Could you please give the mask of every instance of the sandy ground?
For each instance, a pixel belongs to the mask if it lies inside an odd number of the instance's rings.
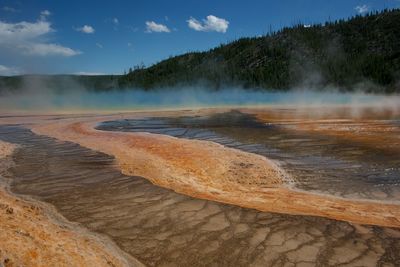
[[[290,187],[290,177],[286,177],[279,167],[269,160],[259,156],[229,148],[207,141],[185,140],[166,136],[142,133],[103,132],[93,129],[97,122],[114,119],[131,118],[141,114],[118,114],[120,115],[63,120],[37,124],[31,126],[35,133],[51,136],[63,140],[79,143],[83,146],[115,156],[121,169],[125,174],[142,176],[148,179],[153,183],[190,196],[223,202],[264,211],[292,214],[319,216],[356,223],[378,225],[392,227],[400,227],[400,205],[371,201],[353,200],[295,190]]]
[[[95,235],[76,225],[71,224],[59,215],[50,207],[42,203],[26,198],[16,197],[9,192],[4,180],[0,185],[0,266],[142,266],[139,262],[122,252],[110,241],[102,237]],[[4,174],[6,170],[12,163],[10,157],[15,147],[14,145],[0,141],[0,173]]]

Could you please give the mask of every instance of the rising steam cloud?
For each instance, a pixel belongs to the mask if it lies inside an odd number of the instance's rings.
[[[265,91],[236,88],[227,88],[219,90],[209,90],[202,87],[191,87],[169,88],[147,91],[136,89],[117,90],[102,92],[95,92],[84,89],[81,85],[72,80],[65,81],[68,90],[57,90],[47,87],[39,77],[29,77],[24,80],[22,88],[16,92],[4,90],[0,91],[0,111],[4,112],[17,110],[26,111],[49,111],[104,110],[130,110],[164,108],[189,108],[230,106],[234,107],[279,105],[300,108],[307,108],[311,106],[326,108],[331,105],[343,105],[352,108],[353,115],[359,115],[362,108],[368,108],[378,112],[385,111],[397,117],[400,112],[400,95],[377,95],[362,93],[341,93],[334,89],[323,92],[303,89],[284,92]]]

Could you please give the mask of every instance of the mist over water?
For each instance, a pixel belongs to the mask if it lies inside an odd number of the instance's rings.
[[[128,110],[160,108],[189,108],[223,106],[252,106],[275,105],[285,105],[297,107],[324,106],[330,105],[369,106],[378,109],[382,108],[394,110],[396,113],[400,112],[400,95],[378,95],[362,93],[340,93],[336,91],[323,92],[312,90],[294,90],[287,92],[253,90],[237,88],[229,88],[218,90],[210,90],[198,87],[184,88],[167,88],[149,91],[138,89],[131,89],[95,92],[76,87],[69,90],[58,91],[45,88],[33,87],[16,92],[3,92],[0,96],[0,111],[13,111],[17,110],[26,111],[87,110]]]

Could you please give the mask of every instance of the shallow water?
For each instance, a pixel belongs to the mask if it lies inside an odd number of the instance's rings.
[[[149,266],[321,266],[345,264],[363,266],[375,266],[382,263],[397,267],[400,263],[400,231],[381,227],[355,227],[347,223],[317,217],[284,215],[261,212],[189,197],[153,185],[143,178],[122,175],[115,167],[114,159],[108,155],[90,150],[68,142],[61,142],[51,138],[36,135],[24,128],[12,126],[0,126],[0,139],[21,145],[14,155],[15,166],[10,170],[12,181],[11,189],[15,192],[30,195],[52,204],[69,220],[81,223],[90,229],[110,236],[120,247]]]
[[[118,131],[148,132],[169,135],[181,138],[205,140],[216,142],[227,146],[262,155],[277,161],[296,182],[296,187],[310,191],[314,191],[351,198],[358,198],[391,201],[400,201],[400,159],[398,151],[387,151],[380,149],[374,149],[359,143],[346,141],[335,137],[304,133],[292,131],[273,123],[267,124],[258,122],[253,116],[235,111],[227,113],[193,117],[135,119],[104,122],[96,128],[101,130]],[[394,120],[393,127],[400,127]]]

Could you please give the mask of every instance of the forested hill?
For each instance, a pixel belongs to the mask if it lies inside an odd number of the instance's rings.
[[[317,89],[335,87],[345,91],[359,90],[386,92],[400,92],[400,9],[371,13],[365,16],[356,16],[347,20],[342,20],[314,25],[299,25],[289,28],[284,28],[277,32],[261,37],[243,38],[228,44],[223,45],[206,52],[195,52],[173,57],[147,68],[136,68],[126,75],[119,78],[119,87],[139,87],[148,89],[162,87],[193,85],[199,84],[216,88],[232,85],[242,86],[246,88],[281,89],[285,90],[293,88],[305,87]]]
[[[5,90],[14,90],[34,85],[57,90],[69,90],[76,87],[92,90],[107,90],[123,88],[142,88],[147,89],[184,86],[201,86],[215,89],[232,86],[268,90],[289,90],[295,88],[303,88],[321,90],[338,89],[344,91],[358,90],[381,93],[400,93],[400,9],[394,9],[327,23],[314,25],[299,25],[260,37],[243,38],[207,51],[188,53],[167,59],[149,67],[135,67],[125,75],[85,76],[63,75],[44,75],[0,77],[0,93]]]

